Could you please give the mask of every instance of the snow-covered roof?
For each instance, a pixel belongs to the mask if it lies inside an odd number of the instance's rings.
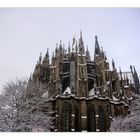
[[[83,66],[88,65],[86,63],[82,64],[78,63],[78,65]]]
[[[48,91],[46,90],[47,91],[42,94],[42,98],[48,98]]]
[[[133,100],[133,97],[131,97],[126,100]]]
[[[118,101],[118,99],[114,96],[112,94],[112,97],[113,101]]]
[[[129,86],[127,85],[125,85],[124,88],[129,88]]]
[[[65,91],[63,93],[64,95],[69,94],[71,94],[71,90],[70,87],[67,87]]]
[[[110,81],[107,81],[107,85],[111,84],[110,83]]]
[[[94,88],[92,88],[89,92],[89,96],[95,95]]]

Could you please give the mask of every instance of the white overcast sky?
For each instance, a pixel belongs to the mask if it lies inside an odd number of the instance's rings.
[[[140,12],[140,8],[0,8],[0,73],[0,90],[3,84],[11,79],[15,79],[17,77],[21,78],[27,76],[28,78],[33,71],[41,51],[45,55],[48,46],[51,53],[51,55],[57,43],[59,43],[61,39],[64,44],[68,45],[68,41],[72,41],[73,36],[76,35],[78,40],[80,30],[84,31],[83,32],[83,38],[86,46],[88,44],[92,57],[94,52],[94,36],[97,35],[99,43],[103,47],[106,52],[109,62],[113,58],[115,61],[117,70],[121,65],[122,71],[130,71],[129,64],[135,65],[138,72],[140,75]]]

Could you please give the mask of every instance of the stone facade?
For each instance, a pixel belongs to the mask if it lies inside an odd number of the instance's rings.
[[[40,54],[39,60],[36,65],[33,75],[30,77],[27,89],[30,90],[31,86],[35,88],[34,92],[27,92],[27,98],[34,96],[38,96],[45,97],[49,99],[49,107],[51,111],[54,111],[54,115],[56,119],[56,129],[53,131],[64,132],[72,132],[70,131],[79,132],[83,131],[94,132],[102,132],[109,131],[110,124],[112,119],[112,117],[116,117],[120,115],[124,116],[128,114],[131,107],[133,93],[139,93],[139,80],[135,68],[130,67],[131,71],[129,72],[125,72],[117,71],[114,60],[112,60],[112,69],[110,69],[109,63],[106,55],[102,47],[100,47],[98,41],[97,36],[95,36],[95,45],[94,60],[91,60],[90,53],[87,46],[85,51],[85,46],[83,41],[82,32],[80,32],[80,37],[78,43],[76,39],[77,38],[73,38],[72,44],[69,43],[68,49],[65,49],[61,40],[59,47],[57,43],[55,51],[52,56],[50,64],[48,49],[44,59]],[[129,78],[128,74],[132,76]]]

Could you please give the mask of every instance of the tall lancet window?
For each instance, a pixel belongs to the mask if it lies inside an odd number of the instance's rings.
[[[71,106],[69,103],[64,103],[62,113],[62,132],[70,132],[71,130],[71,109],[72,111]]]
[[[87,110],[87,131],[90,132],[95,132],[96,130],[96,124],[95,111],[93,104],[92,106],[89,106]]]
[[[102,107],[99,107],[98,112],[99,116],[98,121],[98,127],[100,132],[105,132],[106,131],[105,120],[105,113]]]
[[[81,124],[79,122],[80,117],[79,110],[77,106],[74,106],[74,116],[75,114],[74,124],[75,132],[80,132],[81,130]]]

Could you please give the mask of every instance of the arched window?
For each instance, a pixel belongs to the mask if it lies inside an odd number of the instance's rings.
[[[89,106],[87,110],[87,131],[90,132],[95,132],[96,130],[96,124],[95,111],[94,106]]]
[[[70,132],[71,130],[71,105],[68,103],[64,103],[62,111],[62,130],[61,128],[62,132]]]
[[[75,132],[80,132],[81,130],[81,126],[79,122],[80,121],[79,118],[80,120],[79,115],[79,111],[77,106],[74,106],[74,113],[75,117],[74,122],[74,126]]]
[[[105,120],[105,115],[104,111],[102,107],[99,107],[98,112],[99,117],[98,122],[98,127],[100,132],[105,132],[106,131]]]

